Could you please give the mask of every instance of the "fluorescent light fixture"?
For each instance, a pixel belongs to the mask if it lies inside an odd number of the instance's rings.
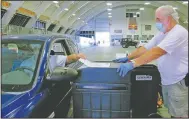
[[[133,17],[137,17],[135,14]]]
[[[140,8],[140,10],[144,10],[144,8]]]
[[[75,16],[75,14],[71,14],[74,16]]]
[[[136,12],[136,14],[140,14],[140,12]]]
[[[179,9],[177,7],[173,7],[174,10]]]
[[[80,19],[79,17],[78,19]]]
[[[63,9],[67,11],[68,11],[68,8]]]
[[[113,4],[111,3],[105,3],[109,6],[111,6]]]
[[[110,15],[113,13],[108,13]]]
[[[110,18],[113,16],[108,16]]]
[[[148,5],[151,3],[147,2],[143,4]]]
[[[85,22],[83,21],[82,21],[83,23]]]
[[[109,11],[113,10],[109,8],[110,9],[106,9]]]
[[[57,1],[52,1],[55,3],[60,3]]]
[[[183,1],[183,4],[188,4],[188,1]]]

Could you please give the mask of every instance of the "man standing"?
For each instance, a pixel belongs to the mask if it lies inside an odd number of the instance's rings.
[[[178,24],[179,16],[178,18],[178,13],[174,10],[172,6],[166,5],[167,6],[162,6],[157,9],[155,13],[156,19],[156,27],[160,32],[153,37],[148,44],[143,47],[138,48],[138,49],[131,53],[128,57],[114,60],[116,62],[121,62],[125,64],[121,64],[117,71],[119,72],[120,76],[126,76],[127,72],[131,70],[135,67],[145,64],[157,59],[158,63],[158,67],[161,77],[164,104],[168,109],[172,117],[188,117],[188,87],[186,86],[184,78],[188,72],[188,31],[184,28]],[[131,63],[126,61],[131,60]]]

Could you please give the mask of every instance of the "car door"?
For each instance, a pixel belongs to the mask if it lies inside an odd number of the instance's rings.
[[[51,105],[52,110],[53,108],[53,113],[54,113],[56,118],[66,118],[67,115],[70,107],[71,93],[71,86],[69,81],[64,81],[58,82],[48,81],[45,77],[46,83],[45,82],[47,88],[48,86],[51,96],[49,98],[48,104],[46,105]],[[66,43],[64,38],[58,38],[60,39],[56,39],[51,43],[49,51],[49,55],[52,49],[55,50],[55,54],[58,55],[68,55],[70,51],[69,52],[68,47]],[[47,60],[48,60],[48,72],[50,72],[50,56],[51,58],[50,54]]]

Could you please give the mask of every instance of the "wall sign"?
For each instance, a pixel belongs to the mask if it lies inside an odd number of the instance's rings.
[[[122,30],[114,30],[114,33],[122,33]]]
[[[147,31],[151,30],[151,25],[145,25],[145,31]]]

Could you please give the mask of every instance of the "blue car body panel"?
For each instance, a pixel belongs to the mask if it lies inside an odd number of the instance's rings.
[[[45,72],[46,68],[47,58],[48,52],[50,45],[51,41],[56,38],[61,37],[59,38],[63,38],[65,37],[55,36],[44,36],[38,35],[40,36],[30,35],[26,36],[20,35],[16,36],[6,36],[2,38],[2,41],[7,40],[39,40],[44,41],[43,52],[42,50],[41,57],[41,62],[38,66],[38,70],[39,69],[35,80],[37,80],[37,82],[33,84],[33,88],[26,92],[20,94],[14,93],[13,94],[3,93],[1,95],[2,100],[1,105],[2,103],[1,112],[1,117],[4,118],[16,118],[23,117],[21,118],[28,117],[32,111],[33,108],[42,100],[46,97],[46,94],[48,94],[48,89],[46,89],[40,92],[38,92],[41,87]]]

